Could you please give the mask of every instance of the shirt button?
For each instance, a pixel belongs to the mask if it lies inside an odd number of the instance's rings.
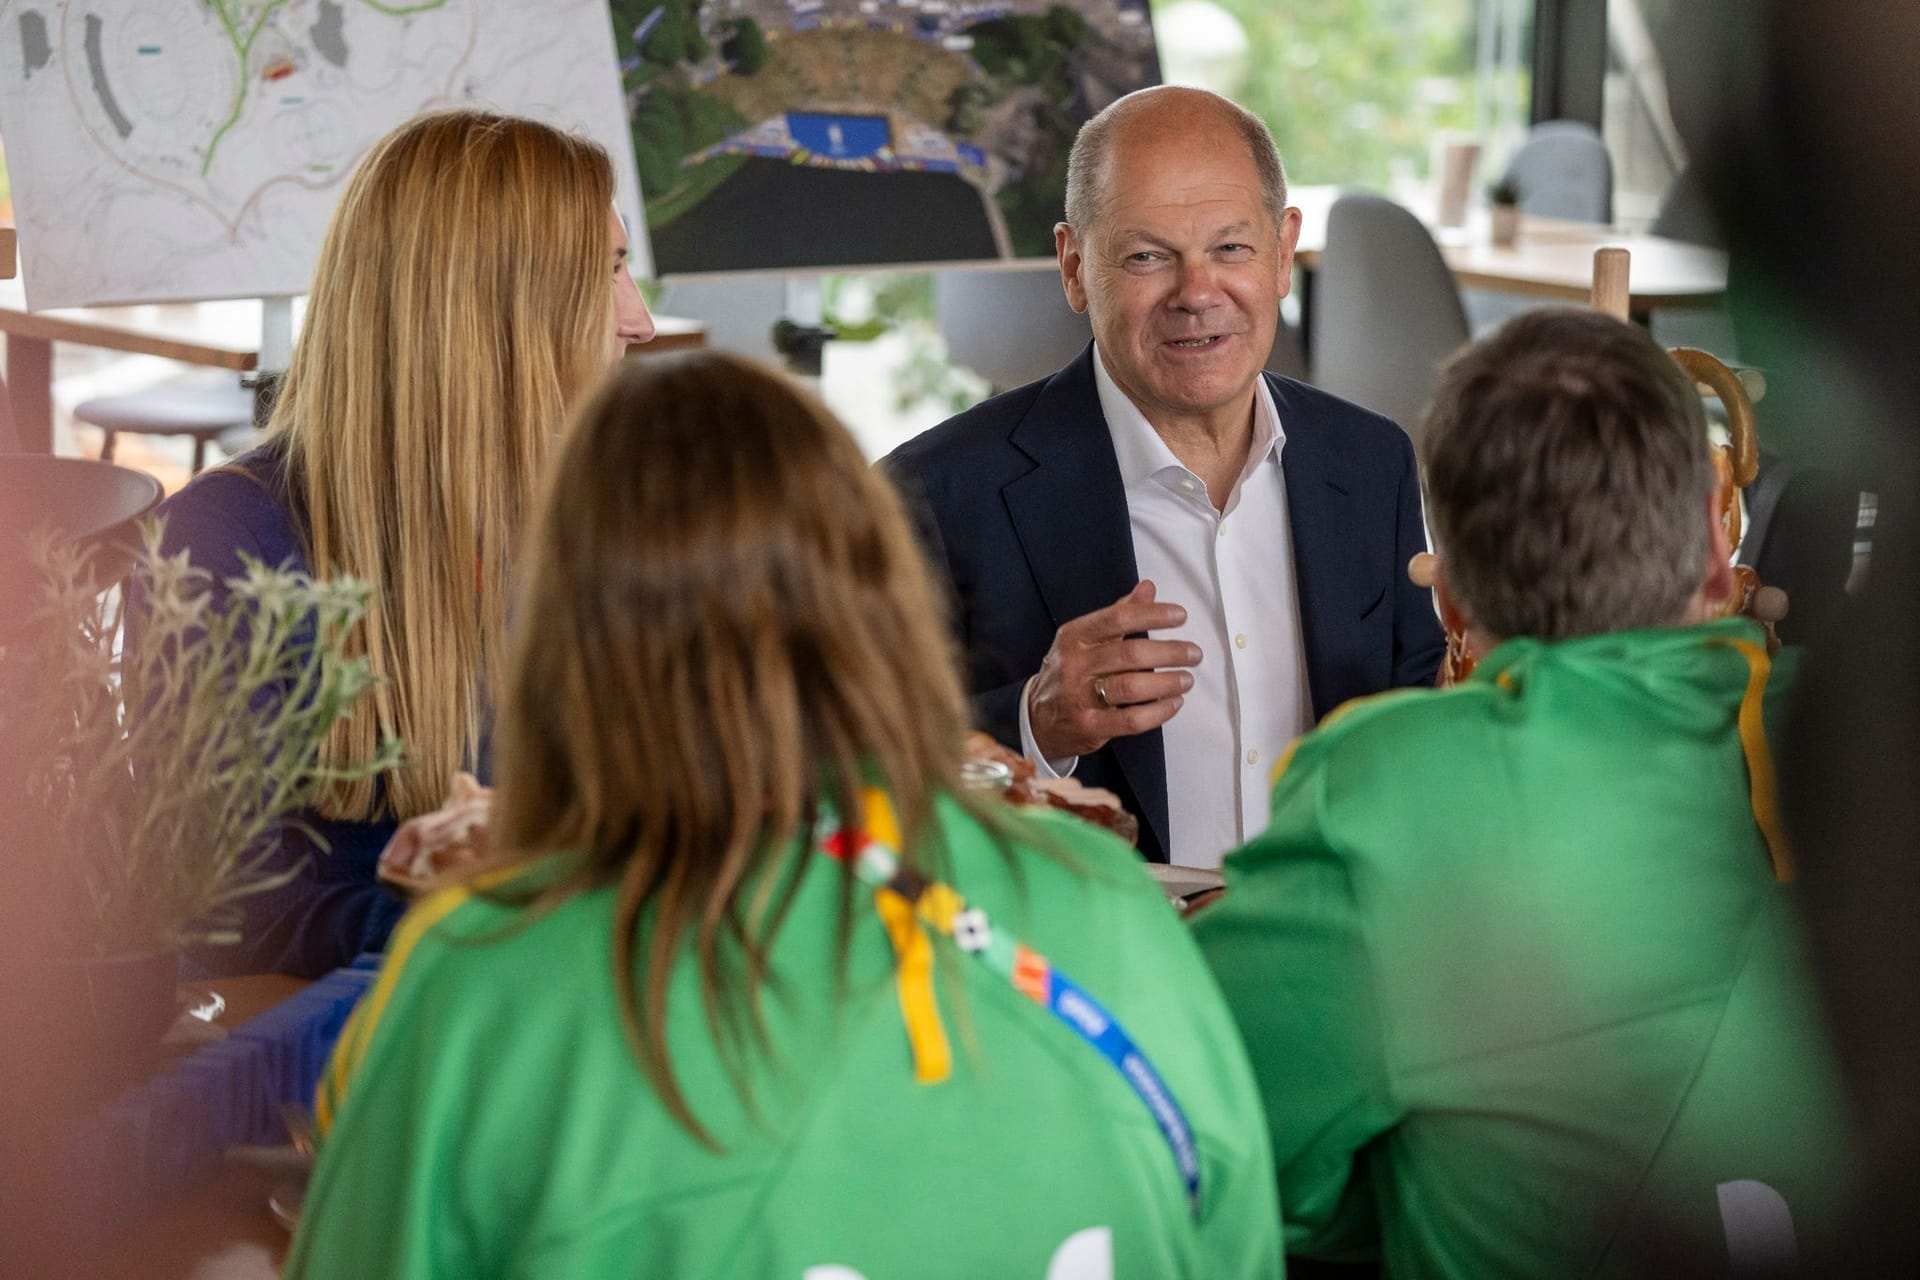
[[[1246,760],[1249,765],[1254,765],[1258,763],[1259,757],[1259,751],[1256,749],[1249,749],[1246,753]]]
[[[1235,646],[1240,649],[1245,649],[1248,644],[1248,638],[1245,633],[1237,633],[1234,639]]]

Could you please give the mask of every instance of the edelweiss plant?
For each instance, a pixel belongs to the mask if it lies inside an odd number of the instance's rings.
[[[344,767],[322,768],[318,754],[328,732],[375,684],[367,659],[347,656],[344,640],[366,610],[372,587],[354,579],[324,581],[247,560],[244,574],[225,583],[229,603],[216,610],[212,576],[161,550],[162,525],[148,522],[126,587],[96,592],[88,554],[41,536],[29,550],[41,581],[38,603],[0,646],[0,732],[26,747],[24,789],[49,847],[18,852],[38,859],[61,910],[71,914],[75,951],[104,955],[236,939],[237,901],[285,882],[299,869],[269,869],[274,829],[323,795],[328,786],[386,770],[399,760],[400,744],[388,740],[373,757]],[[142,605],[129,623],[128,596]]]

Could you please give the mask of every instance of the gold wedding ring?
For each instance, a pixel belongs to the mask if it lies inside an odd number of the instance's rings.
[[[1104,686],[1104,676],[1096,676],[1093,681],[1093,690],[1100,705],[1104,708],[1111,709],[1113,705],[1110,701]]]

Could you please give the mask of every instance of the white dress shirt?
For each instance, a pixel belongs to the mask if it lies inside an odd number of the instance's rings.
[[[1221,510],[1214,509],[1204,482],[1183,464],[1111,377],[1097,351],[1094,368],[1099,399],[1119,463],[1139,577],[1155,582],[1157,602],[1182,605],[1189,615],[1184,626],[1150,635],[1193,642],[1204,654],[1181,710],[1162,728],[1166,766],[1170,861],[1177,865],[1217,868],[1226,852],[1258,834],[1269,823],[1269,773],[1288,743],[1311,725],[1311,705],[1301,639],[1288,506],[1281,461],[1285,438],[1265,377],[1256,380],[1252,442],[1245,465]],[[1078,760],[1044,760],[1033,739],[1029,708],[1032,680],[1020,701],[1022,750],[1042,772],[1068,773]]]

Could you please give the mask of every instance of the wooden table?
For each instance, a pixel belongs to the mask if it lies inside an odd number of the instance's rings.
[[[307,988],[312,983],[307,979],[281,974],[262,974],[218,979],[185,985],[187,990],[200,993],[215,992],[224,999],[226,1008],[213,1022],[224,1028],[232,1029]]]
[[[6,380],[21,451],[51,453],[53,417],[52,386],[52,345],[63,342],[166,358],[191,365],[245,372],[258,367],[262,305],[258,299],[213,302],[27,311],[23,289],[18,281],[0,281],[0,332],[7,336]],[[703,347],[706,341],[706,327],[696,320],[656,316],[656,338],[638,351],[650,352]]]
[[[1621,233],[1605,227],[1558,219],[1524,216],[1517,244],[1505,248],[1493,246],[1484,220],[1477,219],[1462,229],[1435,232],[1443,258],[1460,285],[1582,305],[1590,298],[1594,251],[1603,247],[1624,247],[1632,253],[1629,310],[1641,319],[1655,308],[1714,306],[1726,293],[1728,264],[1725,252],[1651,235]],[[1305,272],[1316,269],[1325,246],[1328,213],[1342,189],[1334,185],[1291,188],[1288,199],[1302,210],[1303,220],[1296,260]]]
[[[80,308],[27,312],[22,285],[17,281],[0,282],[0,332],[6,335],[7,365],[5,377],[21,451],[51,453],[53,420],[53,343],[64,342],[166,358],[192,365],[243,372],[256,368],[261,331],[261,303],[257,300],[99,308]]]

